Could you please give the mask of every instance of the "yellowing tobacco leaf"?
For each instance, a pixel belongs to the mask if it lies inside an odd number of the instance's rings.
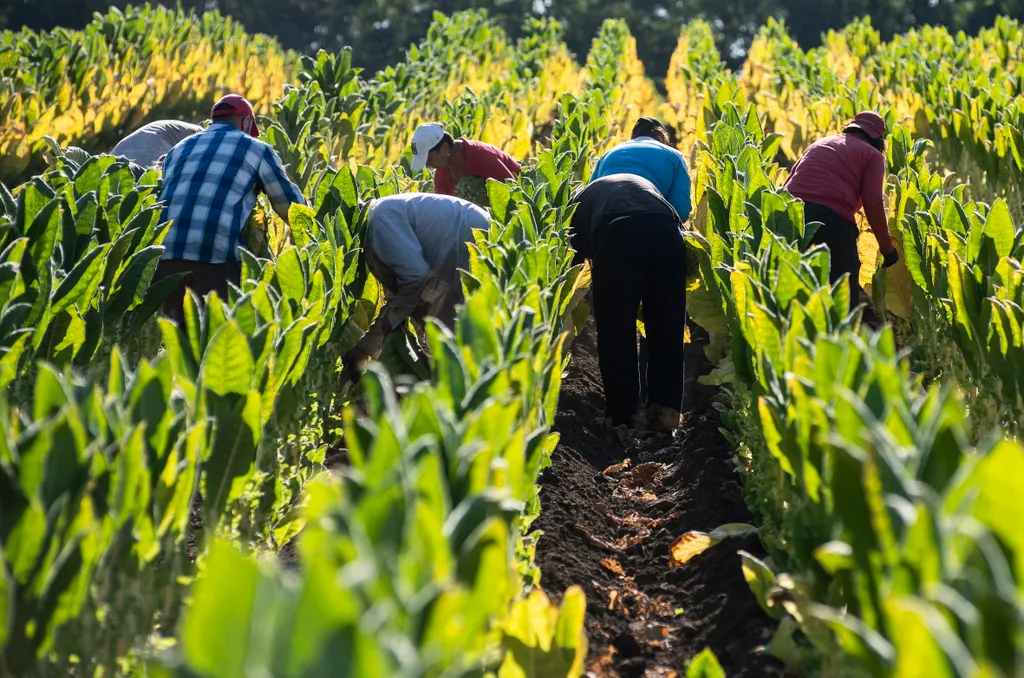
[[[684,534],[671,545],[670,550],[673,558],[672,567],[684,564],[694,557],[727,538],[743,538],[756,532],[756,528],[747,524],[736,523],[723,525],[713,530],[710,534],[698,531],[692,531]]]
[[[714,541],[707,533],[696,531],[691,531],[683,535],[670,546],[670,550],[673,560],[672,566],[677,566],[682,565],[714,545]]]

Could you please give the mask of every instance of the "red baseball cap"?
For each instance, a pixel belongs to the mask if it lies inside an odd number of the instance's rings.
[[[242,96],[235,94],[230,94],[223,97],[216,102],[211,111],[211,119],[215,120],[219,117],[235,115],[253,117],[252,137],[259,137],[260,133],[259,129],[255,121],[256,117],[252,104]]]
[[[884,120],[878,113],[867,111],[856,115],[852,122],[847,125],[847,128],[856,128],[861,130],[870,137],[874,139],[880,139],[886,136],[886,126]]]

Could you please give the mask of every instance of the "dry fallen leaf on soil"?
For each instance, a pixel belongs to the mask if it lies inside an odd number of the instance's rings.
[[[645,673],[643,674],[643,678],[678,678],[678,673],[674,670],[663,667],[651,667],[646,669]]]
[[[614,661],[614,657],[617,652],[615,645],[608,645],[600,656],[599,656],[590,664],[589,669],[592,671],[598,671],[599,675],[606,675],[605,670],[611,666]]]
[[[627,458],[621,462],[617,464],[612,465],[603,470],[603,475],[609,475],[614,474],[625,470],[630,467],[631,459]]]
[[[616,552],[620,552],[627,548],[628,544],[621,543],[623,540],[617,540],[617,542],[613,544],[596,536],[586,528],[578,524],[573,524],[573,527],[583,533],[589,540],[600,548],[610,551]]]
[[[625,574],[620,564],[616,560],[612,559],[604,559],[600,561],[603,566],[607,569],[618,575],[623,576]]]
[[[696,531],[692,531],[684,534],[669,546],[673,561],[672,565],[676,566],[684,564],[694,557],[702,553],[713,545],[714,541],[707,533]]]
[[[654,493],[641,489],[636,489],[628,487],[624,484],[620,483],[613,490],[613,498],[620,501],[645,502],[655,501],[658,497]]]
[[[624,485],[630,488],[636,488],[643,487],[647,489],[658,481],[663,469],[662,465],[656,462],[648,462],[639,465],[632,469],[622,481]]]
[[[639,515],[641,514],[634,512],[624,517],[609,515],[618,525],[629,527],[636,529],[654,529],[659,527],[663,524],[676,518],[678,514],[674,513],[657,518],[651,518]]]

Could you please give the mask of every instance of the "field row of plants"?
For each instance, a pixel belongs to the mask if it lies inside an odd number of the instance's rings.
[[[1014,56],[1020,48],[1020,26],[1001,18],[994,27],[974,37],[952,36],[940,29],[925,28],[882,44],[866,21],[830,35],[825,46],[804,52],[787,37],[784,26],[772,23],[761,31],[741,74],[730,76],[713,50],[709,25],[698,22],[683,29],[668,80],[670,103],[662,107],[667,116],[675,116],[690,136],[684,148],[690,151],[697,136],[706,133],[701,82],[717,83],[718,91],[755,104],[768,132],[779,135],[780,162],[787,164],[818,137],[835,132],[859,110],[874,109],[886,113],[891,127],[888,195],[890,221],[905,260],[884,274],[877,274],[878,247],[865,222],[861,222],[861,283],[897,324],[901,344],[911,343],[917,360],[931,378],[940,381],[949,375],[966,388],[973,438],[998,424],[1015,434],[1022,418],[1021,367],[1019,272],[1022,258],[1019,199],[1021,125],[1013,113],[1022,100]],[[1005,96],[996,102],[986,85],[997,80]],[[780,185],[786,174],[783,168],[777,178]]]
[[[586,649],[583,594],[571,589],[556,608],[540,589],[529,525],[539,511],[536,481],[558,439],[550,432],[568,342],[586,317],[587,270],[573,265],[567,230],[568,198],[598,151],[618,138],[654,99],[624,23],[608,22],[578,75],[552,25],[539,23],[515,50],[479,13],[439,18],[424,43],[411,49],[407,61],[370,83],[360,81],[346,53],[303,60],[303,76],[274,105],[267,138],[284,154],[281,132],[299,130],[302,185],[312,205],[292,208],[289,229],[267,220],[263,253],[245,255],[241,289],[225,298],[188,299],[183,329],[155,315],[176,280],[151,283],[167,225],[160,222],[155,170],[136,180],[117,159],[55,149],[47,172],[16,188],[0,190],[0,242],[3,297],[0,318],[3,516],[0,524],[3,675],[93,675],[94,671],[234,676],[253,671],[281,675],[456,675],[482,669],[504,676],[579,675]],[[405,110],[470,76],[508,85],[536,120],[554,119],[550,145],[538,147],[518,183],[487,185],[493,226],[478,237],[464,282],[468,298],[452,330],[430,323],[421,342],[411,329],[391,335],[381,360],[364,379],[358,399],[339,371],[338,358],[354,344],[381,306],[379,287],[360,261],[359,243],[367,220],[361,201],[421,186],[401,165],[383,171],[353,162],[334,169],[340,127],[311,132],[310,119],[339,122],[338,111],[370,108],[393,89]],[[445,113],[451,125],[481,103],[466,98]],[[301,125],[289,115],[305,111],[301,101],[321,108]],[[379,142],[375,152],[400,154],[404,141]],[[340,454],[345,461],[333,476],[324,465]],[[570,71],[579,96],[562,89]],[[298,554],[282,565],[281,549]]]
[[[35,124],[30,149],[49,148],[49,166],[42,175],[0,192],[0,453],[0,675],[156,674],[161,675],[580,675],[585,652],[583,594],[572,588],[553,606],[533,560],[539,476],[558,440],[550,430],[570,342],[585,320],[588,270],[571,264],[567,199],[600,153],[626,137],[636,118],[659,109],[625,24],[606,21],[582,69],[572,62],[554,22],[537,22],[515,43],[478,12],[437,19],[404,62],[364,79],[346,51],[293,60],[269,43],[252,72],[282,85],[262,127],[311,202],[292,209],[289,228],[263,207],[248,232],[241,289],[204,304],[189,298],[183,329],[155,315],[177,280],[151,282],[163,240],[156,171],[135,179],[123,162],[60,146],[99,143],[102,127]],[[1024,513],[1024,450],[995,427],[1014,433],[1024,411],[1023,285],[1013,130],[1019,27],[1003,21],[974,39],[926,29],[882,44],[866,22],[832,35],[822,49],[802,52],[776,23],[764,28],[742,74],[727,73],[703,22],[684,27],[666,84],[669,102],[659,108],[691,159],[697,208],[688,237],[702,280],[687,296],[691,316],[711,334],[712,379],[733,397],[725,412],[769,561],[744,554],[744,573],[765,610],[782,621],[771,649],[788,663],[832,675],[1016,676],[1022,669],[1024,550],[1013,518]],[[367,199],[431,186],[408,171],[408,131],[426,119],[439,119],[454,132],[496,143],[526,163],[517,183],[465,187],[491,209],[491,228],[478,234],[463,281],[468,298],[451,330],[432,323],[393,334],[358,390],[344,380],[337,364],[381,308],[381,290],[359,259]],[[784,163],[863,107],[888,111],[891,222],[905,262],[875,276],[872,249],[864,250],[873,296],[903,323],[875,335],[863,330],[843,287],[829,287],[825,252],[807,252],[801,205],[781,190]],[[2,83],[51,111],[74,91],[79,108],[123,110],[128,94],[99,98],[94,74],[62,78],[52,64],[95,43],[96,69],[144,80],[158,53],[143,26],[150,20],[180,52],[167,72],[180,74],[192,54],[184,42],[243,44],[244,34],[214,14],[196,17],[145,8],[102,17],[82,34],[60,31],[7,51]],[[193,107],[206,90],[191,92],[158,99]],[[959,171],[963,186],[934,168],[945,164]]]
[[[732,432],[748,499],[771,557],[765,562],[743,552],[743,572],[766,612],[782,622],[770,649],[789,664],[822,675],[1015,676],[1022,671],[1024,548],[1013,517],[1021,514],[1024,449],[997,429],[1019,420],[1018,320],[1019,236],[1005,202],[984,203],[967,199],[971,186],[954,186],[928,167],[923,156],[928,143],[914,139],[914,131],[897,125],[890,137],[891,219],[912,283],[908,305],[918,339],[936,353],[962,354],[968,370],[929,371],[926,384],[911,352],[900,350],[892,327],[875,334],[860,327],[859,313],[850,314],[848,287],[828,285],[828,255],[822,248],[804,252],[814,232],[803,225],[803,206],[783,190],[778,150],[788,140],[738,77],[722,71],[718,61],[693,49],[705,43],[706,25],[686,27],[677,54],[672,109],[696,122],[695,222],[688,238],[700,261],[702,286],[687,296],[690,315],[713,335],[707,351],[721,364],[709,378],[732,395],[722,414]],[[851,112],[842,106],[821,110],[829,122],[814,133],[837,130]],[[886,301],[885,277],[899,279],[899,270],[876,277],[876,301]],[[995,411],[980,412],[979,392]],[[813,91],[806,84],[792,91],[810,97]],[[980,418],[989,421],[983,436],[975,425]],[[967,384],[968,409],[957,384]],[[808,109],[796,107],[788,115],[799,117]]]
[[[263,114],[297,73],[298,59],[267,36],[249,35],[231,19],[213,11],[200,16],[146,5],[100,15],[81,32],[60,28],[45,33],[0,31],[0,180],[10,186],[45,168],[42,156],[47,135],[63,145],[75,145],[91,152],[107,152],[125,135],[152,119],[182,117],[196,123],[205,119],[217,97],[230,92],[244,92]]]
[[[806,145],[825,133],[834,132],[849,113],[871,104],[890,112],[891,121],[906,126],[913,136],[932,139],[938,161],[972,184],[973,197],[991,202],[1002,196],[1019,205],[1024,171],[1024,143],[1021,114],[1022,83],[1017,65],[1022,55],[1024,30],[1018,22],[1000,17],[992,28],[981,31],[977,36],[952,35],[943,28],[923,27],[884,43],[868,20],[855,22],[843,30],[829,33],[822,47],[804,51],[790,39],[783,24],[769,21],[755,40],[740,78],[762,113],[767,113],[774,130],[787,134],[782,147],[791,161]]]

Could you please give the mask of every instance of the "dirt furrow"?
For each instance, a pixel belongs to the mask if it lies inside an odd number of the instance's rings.
[[[729,540],[673,568],[669,544],[689,530],[709,531],[723,524],[751,522],[731,461],[733,452],[719,430],[720,420],[712,405],[718,389],[697,384],[696,378],[712,369],[702,351],[703,338],[698,327],[687,349],[686,422],[676,440],[669,436],[620,438],[605,431],[601,420],[604,402],[597,360],[593,323],[573,345],[571,366],[563,382],[555,428],[562,436],[551,465],[542,475],[542,514],[534,526],[544,531],[537,548],[543,588],[555,597],[569,585],[581,585],[587,594],[587,630],[591,647],[586,666],[590,675],[605,678],[648,678],[684,675],[688,660],[708,646],[715,652],[729,676],[785,676],[782,666],[764,651],[776,625],[759,607],[742,577],[738,549],[764,555],[757,537]]]

